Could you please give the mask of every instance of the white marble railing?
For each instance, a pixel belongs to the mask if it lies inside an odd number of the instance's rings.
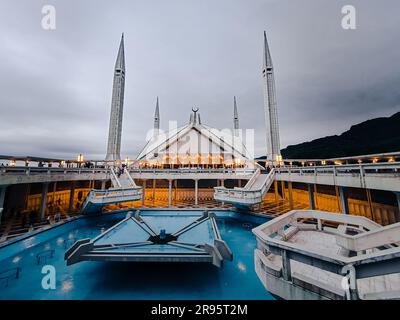
[[[260,280],[266,285],[270,280],[281,278],[290,284],[294,278],[300,279],[311,287],[315,287],[334,292],[326,288],[326,279],[330,279],[328,285],[333,288],[334,280],[341,279],[335,287],[340,288],[345,276],[350,283],[349,287],[342,287],[345,295],[348,299],[384,298],[390,296],[399,297],[400,292],[384,286],[387,279],[394,279],[393,288],[399,287],[398,276],[400,269],[400,249],[398,245],[400,223],[383,227],[364,217],[339,214],[317,211],[296,210],[287,213],[253,229],[253,234],[257,237],[256,265],[263,265],[264,269],[256,268]],[[331,238],[340,249],[331,250],[328,245],[324,246],[318,245],[319,241],[331,241]],[[373,285],[365,287],[368,282],[358,280],[373,279],[377,285]],[[278,289],[277,295],[284,296],[290,291]],[[303,238],[313,236],[315,237],[314,242],[308,243]],[[296,240],[292,235],[304,232],[303,236]],[[306,272],[313,268],[313,275]],[[382,278],[395,275],[395,278]],[[331,277],[335,274],[342,277]],[[272,263],[276,260],[280,263]]]
[[[83,214],[87,211],[91,211],[90,207],[91,208],[95,207],[96,208],[100,208],[107,204],[138,200],[142,198],[143,192],[142,187],[135,187],[137,188],[121,189],[95,190],[91,190],[88,194],[82,206],[81,211]]]
[[[178,169],[129,169],[131,174],[140,173],[144,173],[163,174],[167,173],[172,174],[177,174],[181,175],[190,174],[211,174],[215,173],[224,174],[250,174],[254,173],[255,169],[245,168],[236,169],[224,168],[217,169],[191,168],[182,168]]]
[[[247,206],[258,204],[262,202],[265,195],[267,193],[275,178],[275,173],[274,169],[267,174],[262,174],[258,171],[255,172],[253,177],[249,181],[247,185],[243,188],[238,188],[230,189],[223,187],[215,187],[214,199],[219,201],[242,205]],[[263,181],[256,181],[260,179]]]
[[[344,165],[324,166],[291,167],[291,166],[280,167],[276,168],[276,173],[279,174],[287,173],[291,174],[310,175],[326,174],[341,175],[359,175],[363,176],[373,174],[380,174],[396,176],[400,176],[400,163],[396,162],[391,163],[371,164]]]
[[[60,181],[95,180],[102,180],[111,179],[110,171],[109,167],[105,168],[100,167],[92,168],[69,168],[47,167],[4,166],[0,168],[0,185],[9,185],[21,183],[34,183]],[[130,168],[129,173],[132,179],[248,179],[254,173],[254,169],[246,168],[233,169],[227,168],[213,169],[191,168],[169,169],[146,169]]]
[[[325,166],[303,167],[282,167],[276,168],[276,179],[286,181],[320,184],[349,187],[375,189],[395,192],[400,190],[400,163],[395,162],[393,163],[371,164],[347,165]]]

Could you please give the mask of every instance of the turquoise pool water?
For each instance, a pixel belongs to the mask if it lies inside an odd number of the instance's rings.
[[[266,220],[248,215],[222,211],[217,213],[217,222],[221,235],[233,252],[234,258],[232,262],[225,261],[223,267],[219,269],[208,263],[196,264],[189,263],[175,264],[101,262],[83,262],[67,267],[64,258],[64,251],[78,239],[98,236],[102,229],[106,229],[124,218],[126,211],[96,217],[80,218],[51,229],[14,242],[0,248],[0,299],[274,299],[265,289],[254,272],[254,249],[257,243],[250,230]],[[56,273],[56,289],[43,290],[41,282],[44,276],[41,269],[46,265],[54,266]],[[15,268],[19,268],[20,272],[18,280],[14,276]]]

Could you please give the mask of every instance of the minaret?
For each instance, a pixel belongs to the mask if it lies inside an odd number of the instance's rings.
[[[265,118],[267,134],[267,159],[273,161],[281,161],[280,144],[279,129],[277,109],[276,94],[274,72],[272,61],[266,36],[266,32],[264,30],[264,54],[263,69],[264,91],[264,98]]]
[[[154,118],[154,125],[153,136],[157,136],[159,134],[160,124],[159,107],[159,99],[157,95],[157,97],[156,106]]]
[[[122,35],[117,58],[115,65],[112,97],[110,118],[107,151],[106,160],[113,161],[121,159],[120,153],[121,141],[122,128],[123,110],[124,96],[125,78],[125,68],[124,45],[124,35]]]
[[[236,96],[234,96],[234,120],[233,118],[234,126],[234,136],[238,136],[239,134],[239,120],[237,106],[236,100]]]

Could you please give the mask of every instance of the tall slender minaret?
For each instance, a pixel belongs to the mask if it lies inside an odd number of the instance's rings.
[[[234,126],[234,136],[238,136],[239,134],[239,120],[237,107],[236,96],[234,96],[234,120],[233,118]]]
[[[267,159],[273,161],[281,161],[280,144],[279,129],[277,108],[276,95],[275,83],[274,74],[274,70],[265,31],[264,32],[264,54],[263,69],[264,91],[264,101],[265,117],[267,136]]]
[[[120,153],[121,141],[122,128],[123,110],[124,98],[125,76],[125,68],[124,45],[124,35],[122,34],[121,40],[118,53],[117,59],[115,64],[112,97],[110,118],[107,151],[106,160],[113,161],[121,159]]]
[[[154,125],[153,136],[157,136],[159,134],[160,124],[159,106],[159,99],[157,95],[157,97],[156,106],[154,118]]]

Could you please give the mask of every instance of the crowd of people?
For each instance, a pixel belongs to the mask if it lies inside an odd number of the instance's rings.
[[[121,167],[117,167],[116,170],[117,172],[116,173],[118,177],[118,178],[124,173],[126,165],[124,164],[123,163]]]

